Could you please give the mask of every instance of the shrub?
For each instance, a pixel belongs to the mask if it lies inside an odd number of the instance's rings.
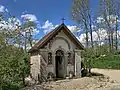
[[[93,59],[91,64],[93,68],[98,68],[111,69],[120,69],[120,55],[108,55],[106,56]]]

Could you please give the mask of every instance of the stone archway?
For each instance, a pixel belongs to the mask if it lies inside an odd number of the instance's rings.
[[[56,64],[56,77],[59,78],[64,78],[64,71],[65,73],[64,69],[65,71],[64,66],[65,65],[64,62],[65,58],[64,57],[64,52],[62,50],[58,50],[57,49],[55,58]]]

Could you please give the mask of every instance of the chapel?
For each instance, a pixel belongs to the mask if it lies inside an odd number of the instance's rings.
[[[81,77],[81,64],[82,60],[81,51],[85,49],[84,48],[82,44],[79,41],[67,27],[63,22],[62,24],[61,24],[53,30],[47,34],[36,43],[29,51],[30,55],[31,73],[32,79],[33,77],[36,81],[37,80],[41,77],[47,78],[50,73],[51,73],[57,78],[66,78],[71,73],[73,73],[75,77]]]

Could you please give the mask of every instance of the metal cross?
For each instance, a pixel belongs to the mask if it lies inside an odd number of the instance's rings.
[[[65,19],[66,18],[62,18],[61,20],[63,24],[65,20]]]

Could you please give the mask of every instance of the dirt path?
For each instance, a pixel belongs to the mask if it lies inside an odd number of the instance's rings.
[[[98,76],[86,77],[75,79],[67,79],[55,81],[51,81],[51,82],[44,83],[41,85],[37,85],[33,86],[23,89],[24,90],[120,90],[120,70],[116,70],[100,69],[95,68],[90,71],[98,73],[103,74],[106,76]],[[109,79],[108,77],[109,75]]]
[[[94,77],[88,78],[90,77],[86,77],[82,78],[67,80],[59,80],[55,82],[55,81],[48,83],[40,85],[37,85],[23,89],[24,90],[120,90],[120,83],[118,83],[112,82],[112,83],[106,80],[104,79],[106,78],[101,78],[104,80],[99,80],[99,79],[98,77],[94,78],[96,77],[92,78]]]
[[[98,73],[103,74],[110,77],[110,79],[120,83],[120,70],[106,69],[102,69],[94,68],[90,71]]]

